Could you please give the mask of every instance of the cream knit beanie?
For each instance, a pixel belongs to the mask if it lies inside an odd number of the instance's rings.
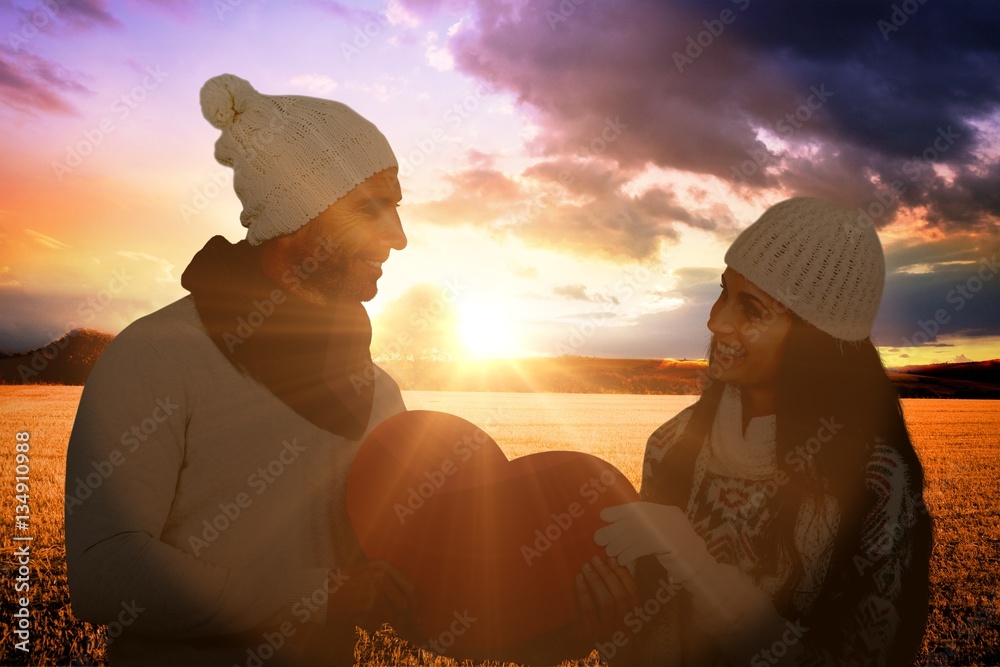
[[[786,200],[771,207],[754,223],[740,234],[725,255],[725,263],[806,321],[836,338],[848,341],[859,341],[869,337],[880,304],[885,278],[884,256],[876,231],[853,212],[820,199],[802,197]]]
[[[388,142],[376,127],[344,104],[306,96],[275,96],[259,94],[246,80],[230,74],[223,74],[206,81],[200,92],[201,112],[211,124],[222,132],[215,145],[215,160],[234,169],[233,187],[242,204],[241,223],[248,228],[247,238],[251,245],[297,230],[373,174],[398,165]]]

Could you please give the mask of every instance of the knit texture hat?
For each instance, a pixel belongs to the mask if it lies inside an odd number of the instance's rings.
[[[884,256],[878,236],[872,225],[859,219],[856,213],[821,199],[803,197],[786,200],[771,207],[754,223],[741,233],[726,253],[725,262],[801,318],[836,338],[848,341],[859,341],[869,337],[879,307],[885,280]]]
[[[386,139],[376,127],[347,106],[338,102],[304,96],[275,96],[259,94],[246,80],[230,74],[222,74],[207,81],[199,92],[203,116],[222,133],[215,145],[215,159],[234,170],[233,187],[242,204],[241,223],[248,228],[247,239],[252,246],[299,229],[371,175],[399,165]]]

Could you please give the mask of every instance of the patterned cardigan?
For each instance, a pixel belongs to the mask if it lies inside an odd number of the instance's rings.
[[[877,441],[867,466],[866,483],[878,500],[863,521],[862,538],[851,561],[869,588],[835,632],[833,642],[810,632],[809,617],[826,577],[839,575],[831,570],[833,543],[839,519],[839,505],[831,495],[819,512],[813,503],[805,503],[796,520],[795,541],[804,564],[792,601],[797,613],[795,618],[781,618],[772,604],[763,615],[771,620],[741,634],[739,643],[699,625],[691,597],[672,585],[665,570],[649,558],[644,565],[647,577],[640,577],[640,602],[645,613],[629,629],[626,645],[612,655],[604,654],[612,665],[711,665],[748,664],[754,667],[778,665],[893,665],[911,663],[920,643],[926,620],[930,517],[903,458],[886,443]],[[771,600],[790,577],[790,563],[779,555],[772,539],[763,539],[773,515],[768,503],[774,495],[774,480],[756,481],[715,473],[707,437],[696,462],[686,514],[718,563],[732,565]],[[688,408],[657,429],[649,438],[645,452],[641,500],[652,501],[654,466],[682,435],[693,411]],[[656,567],[663,576],[648,576]]]

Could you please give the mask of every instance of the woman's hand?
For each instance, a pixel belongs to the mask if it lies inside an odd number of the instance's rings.
[[[614,558],[605,559],[595,556],[591,562],[584,565],[575,582],[576,600],[580,615],[576,625],[576,638],[582,647],[592,648],[597,642],[605,639],[624,627],[625,617],[638,604],[638,589],[634,580],[629,571],[620,565]]]
[[[596,531],[594,538],[598,545],[605,546],[608,557],[616,557],[621,565],[628,566],[638,558],[654,554],[676,583],[684,585],[717,563],[708,552],[704,541],[694,530],[683,511],[679,507],[647,502],[635,502],[607,508],[601,512],[601,518],[611,524]]]

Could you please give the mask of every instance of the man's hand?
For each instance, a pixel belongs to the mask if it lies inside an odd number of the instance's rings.
[[[414,628],[413,618],[417,608],[414,588],[398,570],[386,561],[371,560],[354,565],[342,566],[328,573],[328,587],[327,618],[325,627],[310,629],[309,663],[318,667],[346,667],[354,665],[355,627],[359,626],[369,632],[376,632],[385,623],[390,623],[399,634],[399,627]]]
[[[575,586],[576,598],[580,616],[576,626],[575,637],[582,647],[592,648],[595,643],[607,638],[624,627],[625,617],[638,603],[638,589],[634,580],[629,571],[620,565],[614,558],[604,559],[595,556],[593,560],[585,565],[577,576]]]
[[[355,625],[371,632],[380,629],[383,624],[410,623],[417,612],[417,603],[414,586],[393,566],[384,560],[371,560],[356,565],[346,566],[331,574],[327,613],[327,622],[330,626],[350,629],[352,636]]]

